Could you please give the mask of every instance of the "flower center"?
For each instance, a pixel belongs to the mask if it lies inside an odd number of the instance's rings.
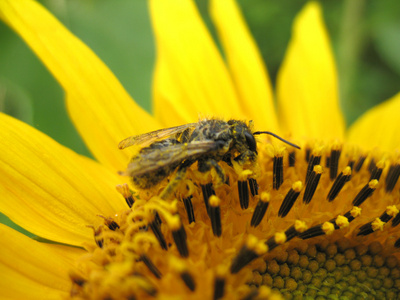
[[[364,296],[379,299],[394,299],[400,290],[400,273],[397,250],[400,246],[400,238],[397,227],[400,221],[398,212],[400,164],[399,156],[381,155],[366,153],[334,143],[330,145],[312,145],[301,151],[275,147],[269,144],[259,146],[258,167],[220,164],[226,175],[227,181],[222,183],[214,169],[205,173],[199,172],[194,164],[179,182],[171,199],[160,199],[167,180],[154,188],[133,193],[126,184],[118,187],[130,208],[111,217],[102,217],[103,223],[94,227],[96,244],[87,247],[88,254],[77,262],[77,268],[71,272],[72,288],[70,296],[91,299],[136,299],[179,296],[194,299],[251,299],[255,298],[274,299],[281,294],[288,299],[302,299],[303,295],[315,298]]]

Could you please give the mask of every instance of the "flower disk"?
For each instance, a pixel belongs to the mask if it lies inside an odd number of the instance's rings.
[[[113,216],[103,216],[104,223],[94,228],[96,245],[87,246],[88,254],[79,260],[76,269],[70,271],[72,283],[71,297],[82,299],[144,299],[176,297],[195,299],[291,299],[339,297],[373,299],[395,299],[400,289],[399,251],[400,239],[397,226],[400,222],[400,214],[398,214],[400,162],[399,156],[380,156],[376,153],[364,153],[337,143],[325,145],[310,144],[299,150],[260,143],[257,172],[221,163],[228,180],[221,184],[213,171],[203,174],[194,166],[188,170],[186,178],[180,182],[174,195],[163,201],[159,196],[166,184],[166,180],[155,188],[132,194],[127,184],[117,187],[130,208]]]

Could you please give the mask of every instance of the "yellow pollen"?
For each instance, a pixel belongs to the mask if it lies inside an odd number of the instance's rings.
[[[343,175],[348,176],[349,174],[350,176],[352,172],[350,166],[347,166],[343,171]]]
[[[340,215],[336,218],[335,222],[340,228],[344,228],[349,226],[350,222],[349,224],[348,218],[345,217],[341,215]]]
[[[285,233],[283,232],[277,232],[274,237],[275,239],[276,244],[282,244],[286,242],[287,238]]]
[[[128,198],[128,197],[132,196],[132,193],[129,188],[128,184],[125,183],[121,185],[116,185],[116,189],[124,198]]]
[[[378,185],[378,180],[374,179],[372,180],[368,183],[368,184],[371,189],[376,189]]]
[[[394,205],[392,206],[388,206],[386,209],[387,216],[388,215],[392,217],[395,217],[399,212],[398,208]]]
[[[320,165],[315,165],[313,169],[314,172],[318,174],[322,174],[323,170],[322,166]]]
[[[322,230],[324,231],[326,235],[330,235],[334,232],[335,228],[334,230],[334,224],[333,224],[330,222],[324,222],[322,226]]]
[[[383,228],[385,224],[385,222],[381,221],[380,218],[376,218],[371,224],[373,231],[375,231],[379,230],[383,231]]]
[[[213,195],[209,198],[209,203],[212,207],[216,207],[220,205],[221,203],[220,197],[219,199],[217,196]]]
[[[361,215],[361,213],[362,209],[360,207],[354,206],[351,210],[350,212],[352,216],[353,217],[355,218]]]
[[[170,229],[173,231],[179,230],[181,227],[181,221],[179,216],[177,215],[173,216],[169,216],[167,219],[167,223]]]
[[[260,199],[261,199],[262,202],[270,202],[271,198],[271,197],[270,193],[266,192],[262,192],[261,195]]]
[[[308,228],[308,227],[305,222],[300,220],[296,220],[294,226],[296,231],[300,233],[301,233],[307,230]]]
[[[301,181],[295,181],[297,182],[293,183],[292,188],[295,192],[300,192],[302,189],[303,185]]]

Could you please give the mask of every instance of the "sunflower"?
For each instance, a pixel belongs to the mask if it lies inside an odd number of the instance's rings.
[[[279,114],[275,114],[272,89],[264,64],[235,3],[230,0],[211,0],[211,12],[226,59],[222,58],[192,2],[152,0],[150,5],[158,52],[154,78],[154,118],[136,105],[113,75],[99,59],[39,4],[30,0],[0,0],[0,18],[21,36],[49,69],[65,90],[68,112],[96,161],[76,154],[35,129],[5,114],[0,114],[1,131],[0,186],[2,198],[0,210],[16,223],[41,238],[39,243],[1,224],[2,244],[0,249],[1,296],[8,299],[53,299],[66,298],[89,299],[277,299],[328,298],[395,299],[400,289],[399,246],[399,186],[400,164],[397,114],[400,109],[400,94],[368,112],[347,131],[339,108],[337,74],[319,4],[312,2],[306,5],[294,22],[293,35],[278,77],[276,94]],[[117,144],[128,136],[197,121],[199,113],[214,120],[238,119],[254,132],[247,120],[253,120],[255,128],[272,130],[300,145],[301,151],[275,140],[259,139],[257,160],[226,160],[208,172],[200,172],[194,164],[169,195],[162,194],[168,180],[146,189],[136,189],[128,177],[119,176],[138,149],[118,150]],[[216,171],[221,170],[227,181],[221,181]]]

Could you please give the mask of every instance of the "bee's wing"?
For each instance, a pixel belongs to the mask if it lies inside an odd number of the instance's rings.
[[[142,155],[141,153],[137,159],[129,164],[127,170],[121,175],[131,176],[133,177],[142,175],[146,173],[155,171],[159,169],[175,165],[188,159],[196,159],[205,154],[221,149],[224,145],[224,143],[207,140],[208,141],[199,141],[169,146],[162,150],[158,149],[149,153]]]
[[[121,141],[118,146],[120,150],[134,145],[139,145],[143,147],[147,146],[158,140],[164,139],[175,134],[182,132],[187,129],[195,127],[198,123],[191,123],[183,125],[169,128],[166,128],[146,133],[139,135],[129,137]]]

